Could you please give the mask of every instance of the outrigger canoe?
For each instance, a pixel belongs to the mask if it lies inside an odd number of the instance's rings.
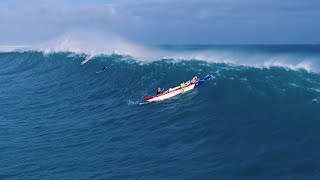
[[[194,83],[192,83],[189,81],[185,83],[183,88],[181,88],[178,86],[170,89],[160,94],[154,96],[144,97],[144,100],[150,102],[155,101],[159,101],[167,99],[182,93],[187,92],[199,86],[204,82],[211,79],[212,75],[206,75],[205,77],[199,80]]]

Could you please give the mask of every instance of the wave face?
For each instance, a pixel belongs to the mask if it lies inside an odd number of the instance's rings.
[[[272,179],[276,177],[283,179],[319,179],[320,125],[320,74],[303,69],[274,66],[258,67],[197,60],[172,59],[172,54],[192,54],[200,48],[203,53],[208,48],[242,55],[252,53],[260,57],[282,56],[293,57],[305,59],[316,59],[319,54],[319,47],[294,46],[287,48],[276,46],[263,47],[223,46],[206,47],[200,46],[161,46],[162,51],[173,53],[166,58],[154,61],[147,62],[127,56],[114,54],[93,56],[88,62],[81,65],[85,55],[66,52],[60,52],[45,54],[41,52],[0,52],[0,178],[27,179],[36,177],[42,179],[134,179],[138,178],[149,179],[159,178],[168,179]],[[167,88],[178,85],[181,80],[187,81],[194,75],[201,77],[211,73],[216,77],[190,92],[165,101],[150,103],[143,102],[143,97],[153,95],[157,87]],[[107,65],[108,70],[99,74],[95,72]],[[317,62],[313,60],[314,68]]]

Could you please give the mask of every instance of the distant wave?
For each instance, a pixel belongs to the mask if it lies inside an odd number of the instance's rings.
[[[12,52],[23,51],[27,51],[31,49],[31,46],[21,45],[7,45],[5,46],[0,46],[0,52]]]

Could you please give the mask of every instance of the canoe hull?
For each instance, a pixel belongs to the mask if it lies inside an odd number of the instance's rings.
[[[189,91],[195,88],[196,87],[200,86],[202,83],[211,79],[212,75],[208,75],[203,78],[199,80],[195,83],[193,84],[189,82],[191,81],[186,82],[184,87],[182,88],[181,88],[178,86],[174,88],[171,88],[163,93],[155,96],[144,97],[144,100],[150,102],[157,101],[161,101],[170,98],[179,94],[181,94]]]
[[[159,101],[167,99],[175,96],[179,94],[181,94],[185,92],[187,92],[193,89],[194,89],[195,85],[196,84],[191,84],[182,88],[178,87],[173,88],[172,90],[168,90],[168,91],[162,94],[160,94],[156,96],[149,97],[145,97],[144,100],[149,101],[147,102]]]

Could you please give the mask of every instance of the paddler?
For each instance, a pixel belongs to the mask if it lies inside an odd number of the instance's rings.
[[[179,86],[180,86],[181,90],[184,86],[184,82],[181,82]]]
[[[162,91],[160,87],[159,86],[156,92],[157,95],[161,94],[163,91],[163,89]]]
[[[197,79],[198,80],[197,76],[193,76],[192,80],[191,81],[192,84],[196,83]]]

